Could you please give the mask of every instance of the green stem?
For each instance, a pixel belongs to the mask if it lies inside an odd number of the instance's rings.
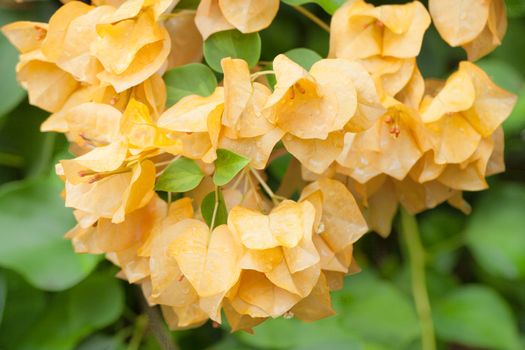
[[[0,152],[0,166],[4,166],[16,168],[22,168],[24,165],[24,158],[18,155],[9,153]]]
[[[213,231],[214,228],[219,205],[219,195],[218,190],[219,192],[218,186],[215,186],[215,191],[214,189],[215,194],[215,198],[214,207],[213,211],[211,224],[210,227],[210,231]]]
[[[127,350],[138,350],[148,327],[148,317],[145,315],[141,315],[136,318],[134,331],[133,332],[132,338],[127,348]]]
[[[401,207],[401,219],[402,233],[408,249],[410,263],[412,286],[412,291],[421,328],[422,350],[436,350],[436,343],[430,305],[426,283],[425,258],[425,251],[420,239],[417,221],[415,217]]]

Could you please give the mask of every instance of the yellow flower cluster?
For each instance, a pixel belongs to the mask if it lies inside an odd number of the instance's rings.
[[[416,1],[403,5],[387,5],[374,7],[360,0],[347,2],[333,17],[330,52],[333,57],[349,57],[359,59],[374,77],[378,90],[382,92],[381,102],[388,111],[369,129],[361,133],[345,135],[344,150],[339,154],[331,173],[347,175],[349,185],[364,209],[370,228],[385,236],[390,233],[391,224],[399,203],[412,214],[431,208],[445,201],[467,213],[471,208],[462,198],[462,190],[475,191],[487,188],[485,177],[503,171],[503,134],[500,125],[510,114],[516,101],[515,96],[497,87],[483,71],[474,64],[466,61],[460,63],[459,68],[446,82],[435,80],[423,80],[414,59],[419,53],[424,33],[430,23],[430,17],[422,5]],[[442,16],[454,16],[443,8],[443,13],[434,11],[433,15],[436,25],[445,20]],[[470,29],[470,21],[460,20],[458,25],[467,33]],[[484,7],[486,1],[470,1]],[[350,49],[345,46],[346,41],[357,46]],[[433,5],[431,0],[431,8],[444,5],[445,1]],[[491,50],[495,46],[483,46],[483,50]],[[370,51],[356,49],[365,45]],[[457,6],[450,4],[450,8],[460,11]],[[494,18],[495,25],[503,25]]]
[[[61,161],[56,170],[65,183],[65,206],[73,208],[78,224],[67,234],[77,252],[103,254],[121,268],[120,277],[141,286],[150,305],[159,304],[171,329],[196,327],[210,319],[220,323],[223,310],[233,330],[248,330],[270,317],[294,317],[310,322],[333,314],[329,292],[342,286],[343,276],[359,270],[352,256],[354,244],[369,228],[387,236],[399,203],[414,214],[448,200],[453,205],[468,212],[461,191],[486,189],[485,177],[503,170],[503,136],[500,125],[510,113],[516,98],[496,86],[481,69],[466,60],[447,81],[424,80],[415,62],[431,17],[421,2],[375,7],[360,0],[347,1],[332,17],[329,58],[318,61],[307,71],[284,55],[275,57],[272,71],[252,72],[243,59],[224,58],[221,63],[224,79],[210,96],[189,95],[166,107],[166,88],[161,76],[167,68],[201,59],[202,38],[233,27],[247,34],[269,26],[278,9],[279,1],[202,0],[195,14],[183,12],[171,13],[177,0],[130,0],[126,1],[98,1],[92,6],[76,1],[66,3],[47,23],[17,22],[3,28],[3,32],[21,53],[17,71],[20,82],[28,91],[30,102],[52,113],[41,129],[65,133],[76,158]],[[154,191],[159,178],[171,164],[182,159],[193,159],[204,179],[176,201],[164,200]],[[264,180],[267,165],[284,152],[290,153],[301,167],[290,166],[286,177],[311,182],[299,189],[297,202],[275,194]],[[479,1],[489,8],[480,30],[474,35],[463,25],[461,39],[451,39],[455,44],[471,46],[475,57],[487,52],[485,30],[501,39],[501,1]],[[212,183],[221,149],[249,159],[249,164],[220,189]],[[431,0],[432,15],[443,36],[459,35],[449,14]],[[216,193],[211,225],[204,218],[205,195]],[[272,89],[261,76],[274,73],[277,84]],[[225,222],[214,225],[222,214]]]

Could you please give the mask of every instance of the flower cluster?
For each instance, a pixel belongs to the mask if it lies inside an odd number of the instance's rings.
[[[196,13],[174,10],[177,0],[130,0],[117,2],[97,2],[92,6],[72,0],[58,10],[48,23],[16,22],[2,29],[21,54],[17,70],[19,82],[27,89],[31,103],[52,113],[41,129],[66,133],[74,158],[60,161],[55,170],[65,183],[64,197],[66,206],[74,209],[77,225],[67,235],[78,252],[104,255],[122,269],[118,276],[141,286],[148,303],[160,306],[171,329],[195,327],[210,319],[221,324],[223,310],[233,330],[248,330],[269,318],[294,317],[310,322],[333,314],[329,292],[342,287],[344,275],[360,270],[353,259],[353,244],[370,229],[387,236],[399,204],[414,214],[446,201],[466,212],[469,208],[461,192],[486,189],[485,177],[503,170],[503,135],[500,127],[514,105],[515,97],[496,86],[482,70],[466,60],[447,81],[424,80],[415,62],[431,17],[421,2],[375,7],[360,0],[348,1],[332,17],[329,58],[319,60],[307,70],[283,54],[275,57],[270,71],[251,70],[244,59],[225,57],[221,62],[223,81],[209,96],[189,95],[166,107],[166,87],[161,75],[169,68],[201,59],[202,38],[233,27],[246,34],[269,26],[278,9],[279,1],[244,2],[229,0],[201,0]],[[279,190],[275,193],[265,180],[267,166],[287,152],[293,156]],[[482,28],[498,38],[502,37],[500,25],[501,1],[493,0]],[[471,46],[476,57],[494,47],[478,32],[453,43]],[[432,14],[439,29],[451,24],[431,1]],[[271,86],[263,76],[275,75],[276,86]],[[440,29],[445,39],[450,29]]]

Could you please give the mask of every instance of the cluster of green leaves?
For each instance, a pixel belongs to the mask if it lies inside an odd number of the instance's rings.
[[[100,256],[76,255],[62,235],[75,224],[71,212],[62,205],[60,182],[53,173],[53,163],[68,156],[63,136],[39,133],[39,125],[47,115],[29,105],[15,78],[16,51],[0,36],[0,70],[3,80],[0,90],[0,272],[0,349],[28,350],[159,349],[140,303],[139,290],[114,278],[116,270]],[[426,251],[428,285],[435,327],[440,349],[451,348],[456,345],[468,349],[524,349],[525,345],[525,143],[523,135],[525,127],[525,1],[507,0],[510,22],[503,45],[479,63],[497,83],[520,96],[516,108],[505,124],[507,173],[491,180],[491,190],[466,196],[473,207],[473,215],[465,216],[445,205],[419,216],[421,236]],[[173,340],[181,349],[356,349],[377,350],[386,349],[415,350],[420,348],[419,325],[411,294],[409,269],[405,245],[395,231],[386,241],[374,234],[366,235],[357,246],[357,258],[363,269],[360,274],[347,278],[345,288],[334,294],[333,303],[338,315],[316,323],[303,323],[293,319],[271,320],[258,327],[254,336],[245,333],[231,334],[225,329],[217,329],[208,324],[199,329],[172,333]],[[215,34],[204,45],[205,62],[176,68],[165,74],[170,105],[190,94],[211,95],[221,77],[220,59],[227,56],[243,58],[252,66],[261,60],[270,61],[279,53],[284,53],[307,69],[327,53],[328,35],[285,4],[306,6],[325,20],[343,0],[284,0],[280,12],[271,27],[257,34],[244,35],[234,30]],[[220,188],[249,166],[246,159],[227,150],[219,150],[213,180],[217,188],[202,200],[202,215],[210,227],[224,223],[227,215]],[[434,29],[429,29],[418,62],[426,77],[446,77],[464,55],[463,50],[448,48]],[[179,157],[166,168],[157,185],[157,190],[178,193],[189,191],[202,181],[204,173],[194,161]],[[41,1],[0,9],[0,25],[16,20],[46,20],[59,5],[58,1]],[[271,164],[268,171],[269,179],[278,184],[286,169],[288,157],[280,157]],[[178,6],[195,8],[196,0],[183,0]],[[371,1],[377,4],[393,1]]]

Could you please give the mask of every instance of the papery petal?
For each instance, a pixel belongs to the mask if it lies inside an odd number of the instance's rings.
[[[458,46],[470,42],[479,35],[485,26],[489,15],[489,1],[469,0],[460,1],[450,0],[429,0],[429,8],[434,24],[443,39],[452,46]]]
[[[211,296],[228,290],[236,283],[240,273],[238,262],[241,254],[241,247],[226,225],[218,226],[211,234],[208,227],[203,222],[195,220],[184,220],[174,229],[182,231],[170,246],[169,252],[177,261],[184,275],[192,284],[200,296]]]
[[[18,51],[22,54],[38,49],[39,49],[43,41],[47,34],[48,24],[46,23],[24,21],[20,21],[5,25],[1,28],[1,32],[6,36],[12,45],[16,47]]]
[[[272,317],[282,316],[286,312],[301,299],[301,297],[276,286],[267,279],[262,273],[248,270],[242,274],[238,291],[240,299],[263,310],[266,314]],[[258,317],[253,315],[247,314],[253,317]]]
[[[340,154],[343,148],[343,141],[344,137],[342,132],[332,132],[326,140],[314,139],[301,139],[291,135],[286,135],[283,139],[283,144],[290,153],[301,162],[301,164],[311,171],[320,174],[324,172]]]
[[[204,97],[196,95],[192,95],[184,97],[176,104],[164,112],[160,117],[157,123],[159,127],[174,131],[185,132],[208,132],[208,119],[210,113],[224,102],[224,90],[221,88],[217,88],[215,92],[210,97]]]
[[[253,93],[253,87],[251,81],[249,68],[246,61],[239,59],[225,58],[221,60],[221,64],[224,74],[224,94],[225,98],[224,107],[224,112],[222,120],[223,125],[231,128],[235,126],[250,100]]]
[[[171,50],[168,59],[168,70],[175,67],[195,62],[201,62],[203,55],[203,39],[195,24],[195,12],[187,10],[182,10],[173,17],[168,18],[164,23],[165,27],[169,34],[171,43]]]
[[[423,112],[421,117],[424,122],[428,123],[436,121],[443,117],[445,114],[464,111],[468,110],[474,103],[476,99],[476,91],[472,80],[468,73],[462,70],[460,70],[449,77],[444,87],[435,97],[427,108]]]
[[[267,163],[271,153],[275,146],[281,139],[284,133],[283,131],[277,128],[274,128],[263,135],[255,137],[247,138],[232,139],[225,137],[221,137],[219,141],[219,148],[227,149],[250,159],[250,166],[256,169],[264,169]]]
[[[517,100],[516,96],[500,88],[495,84],[491,80],[485,72],[473,64],[468,62],[462,62],[460,65],[460,70],[469,76],[472,81],[474,87],[476,98],[471,108],[463,114],[468,121],[482,137],[488,137],[497,129],[510,114]]]
[[[333,310],[330,295],[330,290],[325,276],[322,272],[316,285],[308,296],[295,305],[291,310],[294,316],[299,319],[306,322],[311,322],[334,315],[335,311]]]
[[[226,20],[219,6],[218,0],[201,0],[197,9],[195,20],[196,25],[200,32],[204,40],[205,40],[214,33],[227,30],[235,28],[234,26]]]
[[[269,26],[276,15],[279,7],[279,0],[218,0],[219,6],[226,20],[243,33],[257,32]]]
[[[386,5],[382,7],[383,10],[381,19],[390,30],[384,32],[382,55],[402,58],[408,58],[417,56],[420,51],[425,31],[427,30],[431,23],[431,18],[423,4],[417,0],[403,5]],[[390,23],[391,19],[399,23],[395,27]],[[389,14],[389,18],[385,18],[385,14]],[[392,14],[386,9],[392,9]]]

